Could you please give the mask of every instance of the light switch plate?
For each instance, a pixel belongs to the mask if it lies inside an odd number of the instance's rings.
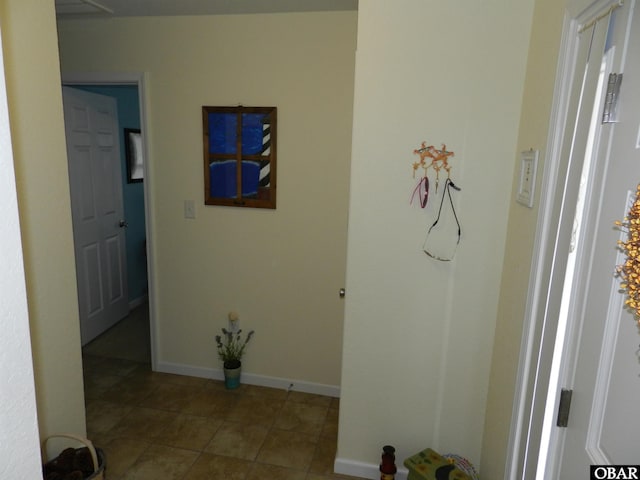
[[[195,211],[195,204],[193,200],[185,200],[184,203],[184,218],[190,219],[194,219],[196,218]]]
[[[521,152],[521,157],[520,178],[518,191],[516,199],[518,202],[530,208],[533,208],[535,186],[539,151],[531,149],[527,151]]]

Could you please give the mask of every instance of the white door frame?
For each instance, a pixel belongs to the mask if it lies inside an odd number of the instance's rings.
[[[63,85],[133,85],[138,87],[141,131],[143,132],[142,139],[143,153],[145,160],[143,167],[144,171],[144,180],[143,184],[145,204],[145,212],[147,260],[148,290],[151,362],[152,370],[156,370],[157,360],[156,356],[157,348],[156,315],[155,274],[154,276],[155,261],[154,246],[152,234],[153,230],[151,213],[152,209],[149,183],[151,179],[149,173],[152,169],[150,159],[147,130],[147,95],[146,91],[147,75],[142,72],[62,72],[61,79]]]
[[[536,428],[541,427],[549,381],[548,375],[553,355],[553,349],[557,327],[557,320],[549,310],[558,295],[551,286],[554,281],[563,281],[566,261],[556,259],[557,237],[560,229],[559,220],[566,188],[567,159],[561,157],[576,61],[578,32],[581,22],[608,7],[622,3],[618,0],[567,0],[566,5],[553,100],[546,150],[539,210],[533,252],[518,369],[504,479],[513,480],[525,478],[523,470],[539,453],[539,432]]]

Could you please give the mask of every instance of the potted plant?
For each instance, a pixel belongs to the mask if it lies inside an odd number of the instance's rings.
[[[228,316],[230,325],[230,330],[222,328],[222,335],[216,335],[215,338],[217,346],[217,352],[219,357],[223,362],[223,366],[226,387],[230,389],[236,388],[240,385],[241,364],[241,360],[245,350],[254,333],[252,329],[243,340],[242,335],[242,330],[238,328],[239,315],[234,312],[230,312]]]

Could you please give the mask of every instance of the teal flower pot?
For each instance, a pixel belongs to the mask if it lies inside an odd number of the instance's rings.
[[[228,389],[234,389],[239,387],[240,385],[241,369],[241,365],[233,368],[227,368],[226,365],[223,369],[224,371],[225,383],[225,387]]]

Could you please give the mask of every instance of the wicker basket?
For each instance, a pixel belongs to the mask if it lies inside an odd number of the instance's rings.
[[[76,453],[80,452],[84,448],[88,449],[93,465],[93,472],[88,476],[84,477],[84,480],[105,480],[105,474],[106,460],[104,452],[100,448],[96,448],[90,440],[84,437],[72,434],[55,434],[46,438],[43,443],[43,451],[46,451],[46,445],[48,441],[54,438],[65,438],[70,439],[85,446],[85,447],[75,449]],[[59,460],[59,456],[46,462],[44,466],[45,469],[54,467]]]

